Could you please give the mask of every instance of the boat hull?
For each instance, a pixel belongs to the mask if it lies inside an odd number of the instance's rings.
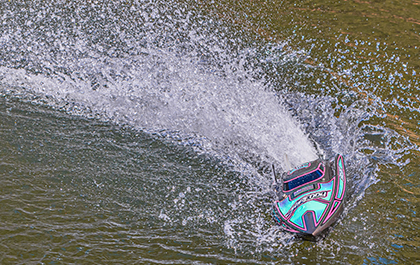
[[[346,174],[345,170],[344,159],[341,155],[337,155],[333,161],[321,161],[325,167],[322,178],[320,179],[298,187],[285,193],[285,197],[281,200],[275,201],[273,209],[274,219],[286,230],[291,232],[316,236],[337,220],[344,208],[344,200],[346,196]]]

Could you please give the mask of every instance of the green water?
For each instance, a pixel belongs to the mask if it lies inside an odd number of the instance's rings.
[[[105,4],[93,1],[68,1],[53,3],[0,1],[0,242],[0,264],[371,264],[416,264],[420,262],[420,220],[417,214],[420,203],[419,157],[420,67],[420,1],[407,1],[141,1],[116,1]],[[279,229],[271,219],[270,169],[272,162],[281,169],[283,154],[290,155],[292,165],[304,162],[315,154],[308,144],[308,137],[317,141],[327,155],[342,153],[346,159],[349,179],[349,195],[344,215],[318,242],[304,241]]]

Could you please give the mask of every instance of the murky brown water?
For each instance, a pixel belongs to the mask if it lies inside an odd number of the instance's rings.
[[[420,203],[419,155],[420,69],[420,1],[218,1],[210,1],[127,1],[117,1],[107,4],[91,1],[68,1],[60,3],[19,3],[11,1],[0,3],[0,220],[0,262],[4,264],[134,264],[160,263],[165,264],[419,264],[420,220],[417,214]],[[345,156],[350,176],[348,206],[341,220],[318,242],[302,241],[279,229],[270,218],[270,163],[280,166],[283,153],[291,154],[293,164],[313,156],[313,150],[304,150],[309,137],[317,141],[329,156],[340,151]]]

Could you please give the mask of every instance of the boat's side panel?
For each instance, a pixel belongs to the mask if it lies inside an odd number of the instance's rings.
[[[346,185],[346,176],[345,171],[344,158],[340,155],[339,155],[336,161],[337,176],[339,180],[338,185],[338,191],[336,195],[336,199],[340,200],[344,199],[345,195]]]

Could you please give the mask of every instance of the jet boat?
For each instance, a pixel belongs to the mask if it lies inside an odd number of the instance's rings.
[[[317,160],[305,163],[282,174],[282,178],[279,182],[275,180],[275,187],[278,198],[274,203],[273,214],[275,221],[285,230],[303,235],[317,236],[324,230],[337,220],[344,208],[344,201],[346,194],[346,176],[344,159],[342,155],[337,155],[329,160],[317,159]]]

